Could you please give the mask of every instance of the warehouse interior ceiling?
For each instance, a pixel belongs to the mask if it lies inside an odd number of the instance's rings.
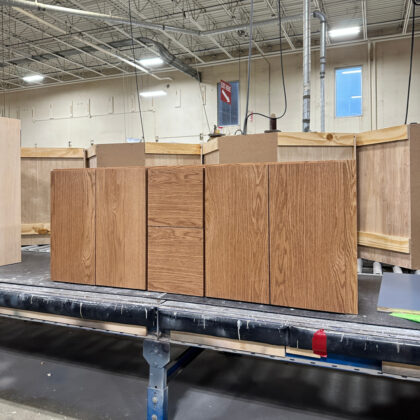
[[[134,25],[92,19],[72,14],[42,10],[34,10],[1,4],[1,29],[0,90],[7,91],[26,89],[41,85],[51,85],[126,75],[136,72],[140,75],[149,72],[153,77],[160,78],[161,73],[174,68],[165,63],[160,67],[147,68],[137,60],[158,56],[152,43],[145,44],[140,40],[146,38],[159,42],[178,59],[196,70],[205,66],[237,60],[247,55],[249,38],[247,28],[213,35],[201,35],[145,28]],[[250,23],[250,0],[205,0],[103,0],[43,0],[42,3],[117,16],[129,22],[146,22],[190,29],[194,32],[225,28]],[[357,26],[361,28],[360,33],[350,39],[327,39],[328,47],[345,43],[358,43],[387,38],[410,37],[412,25],[412,0],[312,0],[312,10],[321,10],[327,17],[329,30]],[[254,0],[254,22],[272,20],[269,24],[254,27],[253,55],[257,56],[278,54],[279,49],[278,0]],[[303,10],[302,0],[282,0],[281,5],[283,48],[285,52],[299,51],[302,46],[302,20],[287,21],[288,17],[301,15]],[[319,19],[312,19],[311,28],[314,46],[318,46],[320,28]],[[23,76],[42,74],[45,78],[37,84],[25,82]]]

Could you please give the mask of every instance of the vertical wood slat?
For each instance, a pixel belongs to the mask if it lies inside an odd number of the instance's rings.
[[[95,171],[87,169],[81,170],[57,170],[52,172],[51,178],[51,279],[55,281],[95,285],[95,188],[96,180]]]
[[[263,164],[239,164],[229,165],[208,166],[205,170],[205,255],[206,296],[211,297],[269,304],[269,262],[268,239],[268,166]]]
[[[15,119],[5,118],[0,118],[0,266],[8,264],[16,263],[21,261],[21,242],[20,238],[21,232],[21,185],[20,162],[20,121]]]
[[[355,161],[294,163],[278,165],[269,165],[270,183],[270,231],[271,303],[277,305],[344,313],[357,313],[358,298],[357,278],[356,174]]]
[[[96,169],[96,285],[139,289],[146,289],[146,169],[139,167],[129,168],[106,168]]]

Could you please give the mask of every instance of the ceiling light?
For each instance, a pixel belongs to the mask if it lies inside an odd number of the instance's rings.
[[[362,72],[360,71],[362,70],[359,69],[355,70],[343,71],[342,74],[357,74]]]
[[[44,77],[45,76],[37,74],[39,75],[30,75],[23,77],[23,79],[25,82],[32,83],[40,82],[44,80]]]
[[[347,28],[338,29],[330,30],[329,32],[329,36],[333,38],[340,37],[344,37],[354,35],[356,35],[360,33],[361,29],[360,27],[349,27]]]
[[[166,92],[161,90],[156,90],[158,91],[154,91],[140,92],[140,96],[145,97],[153,97],[166,96],[167,94]]]
[[[140,64],[145,66],[148,67],[158,66],[163,64],[165,62],[159,57],[154,57],[152,58],[147,58],[139,60],[138,61]]]

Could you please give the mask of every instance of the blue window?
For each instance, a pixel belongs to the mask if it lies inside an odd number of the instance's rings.
[[[335,74],[336,80],[336,117],[347,117],[362,116],[362,67],[353,67],[349,68],[337,69]]]
[[[225,126],[235,125],[239,125],[239,81],[232,81],[228,83],[232,86],[231,99],[231,104],[225,102],[221,100],[221,87],[219,82],[217,85],[217,89],[218,119],[218,126],[222,127]]]

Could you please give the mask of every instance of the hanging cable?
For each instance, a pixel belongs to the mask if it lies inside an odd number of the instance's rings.
[[[245,118],[243,132],[246,136],[247,132],[248,117],[249,103],[250,85],[251,71],[251,59],[252,53],[253,31],[253,18],[254,6],[254,2],[255,1],[251,0],[250,16],[249,35],[249,41],[248,60],[248,64],[247,87],[246,104],[245,111]]]
[[[408,118],[409,107],[410,99],[411,86],[412,74],[413,60],[414,52],[415,30],[416,5],[420,5],[420,1],[418,0],[412,0],[413,4],[412,9],[413,7],[412,24],[411,42],[410,61],[410,65],[409,74],[408,85],[407,98],[406,109],[405,120],[404,124],[407,124]]]
[[[200,92],[201,101],[205,117],[209,133],[211,131],[208,117],[203,95],[201,81],[201,77],[199,73],[198,68],[197,58],[195,56],[196,71],[197,75],[197,79]]]
[[[140,94],[139,90],[138,79],[137,69],[135,66],[135,78],[136,86],[137,98],[139,110],[139,115],[141,128],[142,136],[142,141],[145,141],[144,127],[143,122],[141,106]],[[129,13],[130,27],[131,43],[133,60],[134,64],[136,61],[134,44],[133,29],[132,21],[131,4],[131,0],[128,1]]]
[[[278,120],[284,117],[287,111],[288,106],[287,97],[287,93],[284,72],[283,54],[282,39],[282,29],[281,6],[281,0],[277,1],[278,8],[279,28],[280,60],[282,79],[282,83],[284,102],[284,109],[282,113],[278,117],[274,118],[268,115],[256,112],[251,112],[253,113],[248,114],[248,106],[246,109],[246,114],[244,126],[244,134],[246,134],[247,120],[253,115],[260,116],[269,119],[273,119]],[[247,99],[248,101],[249,89],[249,63],[248,65],[248,84]],[[250,55],[247,59],[249,60]]]

